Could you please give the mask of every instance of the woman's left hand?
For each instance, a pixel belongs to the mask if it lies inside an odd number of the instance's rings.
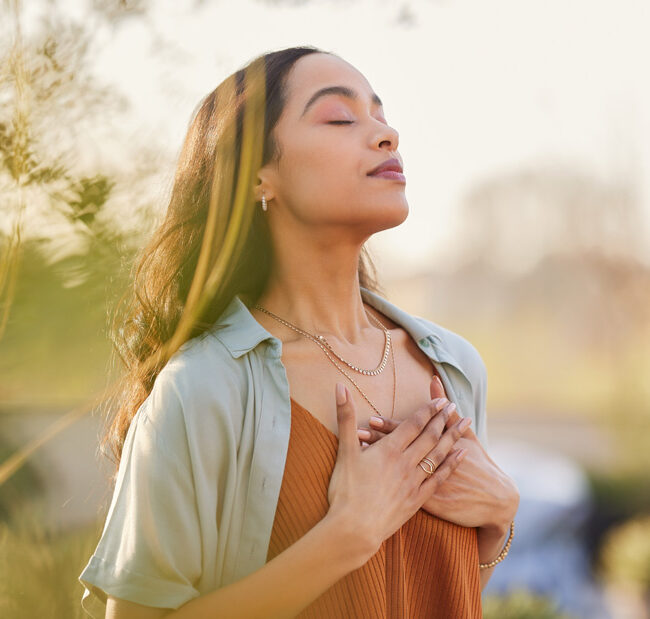
[[[462,461],[446,481],[439,485],[430,498],[423,504],[422,508],[433,515],[466,527],[482,527],[502,529],[513,520],[519,504],[519,494],[514,481],[499,468],[485,450],[470,426],[456,444],[457,449],[464,448],[468,451]],[[370,431],[370,438],[361,437],[369,446],[394,430],[402,422],[398,420],[383,419],[383,427],[370,421],[371,426],[359,429]],[[439,379],[432,382],[431,392],[432,398],[445,397],[443,387]],[[459,421],[460,417],[455,409],[450,415],[445,427],[449,428]]]

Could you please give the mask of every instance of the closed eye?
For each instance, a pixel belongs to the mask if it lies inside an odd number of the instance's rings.
[[[330,121],[326,124],[352,124],[353,121],[338,120],[336,121]]]

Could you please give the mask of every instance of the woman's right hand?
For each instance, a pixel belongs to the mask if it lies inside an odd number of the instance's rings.
[[[327,515],[337,515],[360,536],[366,539],[369,557],[378,551],[383,541],[389,537],[417,512],[436,489],[456,468],[464,455],[464,450],[455,450],[454,446],[468,426],[469,417],[448,428],[444,427],[454,405],[444,398],[436,398],[404,419],[397,428],[380,440],[362,450],[358,440],[355,408],[347,387],[337,382],[337,416],[339,439],[336,463],[329,483],[328,498],[330,507]],[[433,474],[428,475],[418,463],[427,456],[438,465]]]

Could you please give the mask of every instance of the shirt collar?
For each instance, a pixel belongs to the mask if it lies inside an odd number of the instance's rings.
[[[235,296],[227,307],[218,321],[213,327],[213,332],[227,348],[233,357],[237,358],[252,350],[263,341],[269,340],[271,345],[279,355],[281,348],[281,340],[270,333],[256,320],[246,305],[239,297]],[[405,311],[373,291],[361,286],[360,289],[363,300],[398,324],[405,329],[418,344],[424,347],[426,352],[437,361],[447,360],[438,356],[438,348],[441,342],[440,336],[431,325]]]

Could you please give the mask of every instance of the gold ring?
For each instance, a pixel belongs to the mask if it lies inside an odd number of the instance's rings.
[[[434,461],[427,457],[426,457],[422,459],[424,460],[422,461],[426,461],[430,463],[433,468],[434,472],[437,467],[437,466]]]
[[[437,467],[434,462],[430,459],[426,457],[419,462],[419,466],[429,475],[433,474],[435,470]],[[425,466],[423,466],[423,462],[425,462],[430,466],[426,469]]]

